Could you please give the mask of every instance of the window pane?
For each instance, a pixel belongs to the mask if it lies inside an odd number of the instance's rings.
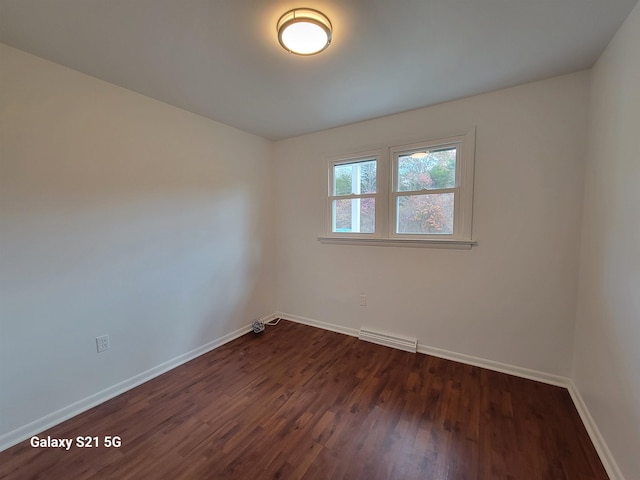
[[[453,146],[445,149],[430,151],[415,152],[409,155],[403,155],[398,158],[398,180],[397,191],[418,191],[422,190],[451,188],[455,187],[456,157],[456,153],[457,149]]]
[[[396,233],[421,234],[453,234],[454,193],[445,193],[443,194],[431,194],[400,196],[397,197],[397,226]]]
[[[361,199],[333,200],[333,232],[366,233],[375,233],[375,198],[363,198]]]
[[[376,173],[377,162],[374,160],[336,165],[334,167],[334,176],[333,195],[344,195],[357,194],[376,193]]]

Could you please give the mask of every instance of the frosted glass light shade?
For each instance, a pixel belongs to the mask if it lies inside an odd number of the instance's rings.
[[[326,49],[331,42],[332,34],[332,25],[328,18],[320,12],[312,9],[301,8],[291,10],[282,15],[277,24],[278,36],[278,40],[285,50],[300,55],[311,55],[316,54]]]

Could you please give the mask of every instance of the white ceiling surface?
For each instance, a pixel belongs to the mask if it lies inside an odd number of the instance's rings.
[[[7,44],[153,98],[270,139],[279,139],[399,112],[591,67],[638,0],[334,0],[293,2],[289,0],[0,0],[0,41]],[[334,39],[329,49],[317,56],[301,57],[286,53],[277,42],[275,26],[280,15],[292,7],[316,7],[330,17],[334,27]]]

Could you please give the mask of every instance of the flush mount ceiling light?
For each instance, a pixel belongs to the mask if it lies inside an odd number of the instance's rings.
[[[278,39],[283,48],[288,51],[300,55],[314,55],[326,49],[331,42],[332,34],[332,27],[331,23],[327,17],[319,11],[307,8],[297,8],[289,11],[282,15],[277,23]]]

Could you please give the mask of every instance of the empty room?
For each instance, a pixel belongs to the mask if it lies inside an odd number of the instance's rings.
[[[640,4],[633,0],[83,0],[0,0],[0,479],[173,479],[632,480],[640,478],[640,230]]]

